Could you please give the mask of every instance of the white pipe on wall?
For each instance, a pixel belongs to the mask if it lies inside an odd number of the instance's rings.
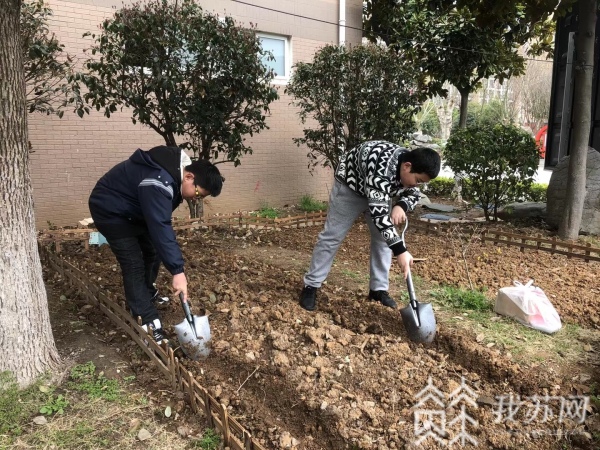
[[[344,0],[339,0],[339,45],[344,45],[345,41],[345,28],[346,22],[345,17],[346,1]]]

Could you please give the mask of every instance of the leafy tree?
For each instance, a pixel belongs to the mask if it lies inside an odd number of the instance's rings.
[[[184,135],[190,138],[178,146],[192,149],[197,157],[212,160],[216,163],[229,162],[239,165],[242,155],[253,152],[245,143],[245,137],[267,128],[265,117],[271,102],[278,98],[277,91],[269,85],[274,75],[262,62],[262,58],[273,58],[262,49],[259,40],[252,30],[239,27],[231,17],[220,17],[205,12],[192,0],[174,2],[167,0],[151,0],[126,6],[102,23],[100,36],[92,35],[94,42],[91,48],[92,57],[84,63],[88,73],[77,75],[76,80],[84,83],[88,90],[84,100],[108,117],[120,107],[131,107],[133,121],[146,125],[162,136],[167,145],[175,146]]]
[[[478,126],[479,127],[492,127],[498,124],[505,123],[507,122],[506,111],[502,102],[497,99],[493,99],[485,104],[481,104],[477,102],[469,102],[467,112],[467,118],[466,123],[468,127]],[[459,128],[459,113],[454,110],[453,119],[453,128]]]
[[[520,106],[526,124],[530,125],[534,133],[538,131],[548,120],[549,116],[551,91],[552,65],[550,61],[529,61],[527,71],[524,76],[512,80],[511,85],[512,101],[510,105]]]
[[[493,127],[470,127],[456,130],[450,137],[444,152],[446,163],[454,172],[463,178],[469,179],[469,190],[472,196],[483,208],[486,220],[497,220],[497,211],[500,206],[524,196],[529,190],[539,162],[537,146],[530,134],[512,125],[497,125]]]
[[[293,104],[300,108],[299,114],[303,124],[309,123],[315,127],[303,129],[304,137],[293,139],[297,145],[308,145],[309,169],[319,165],[336,168],[341,153],[363,141],[373,139],[383,139],[395,142],[402,142],[414,128],[413,118],[423,98],[418,87],[423,81],[422,75],[417,73],[393,52],[375,45],[349,47],[329,45],[318,51],[311,63],[300,62],[295,67],[295,71],[285,92],[295,96]]]
[[[415,123],[417,130],[427,135],[438,137],[440,133],[440,123],[434,102],[428,99],[423,105],[420,111],[415,116]]]
[[[78,93],[68,81],[74,70],[74,62],[70,56],[64,52],[64,45],[60,43],[54,34],[49,31],[48,21],[52,14],[52,10],[45,4],[44,0],[33,0],[22,4],[20,14],[20,33],[26,86],[27,108],[30,113],[35,112],[63,116],[65,106],[76,101],[78,97]]]
[[[393,0],[368,0],[365,5],[365,28],[371,41],[381,39],[388,45],[404,54],[429,77],[428,89],[431,94],[445,94],[443,83],[448,82],[457,88],[461,95],[460,126],[466,127],[468,96],[479,86],[482,79],[494,76],[499,82],[524,72],[525,58],[518,53],[519,46],[527,42],[532,42],[532,54],[550,50],[553,26],[550,18],[555,7],[548,10],[529,8],[526,2],[509,1],[509,6],[500,8],[487,1],[466,0],[462,2],[437,0],[408,0],[400,2]]]

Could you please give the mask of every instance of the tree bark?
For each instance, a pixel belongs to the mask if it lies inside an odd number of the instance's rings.
[[[461,97],[460,111],[459,128],[466,128],[467,124],[468,104],[469,90],[459,89]]]
[[[565,212],[559,224],[559,236],[563,239],[577,239],[581,225],[584,201],[586,194],[586,165],[591,122],[592,79],[594,60],[594,49],[597,0],[579,0],[579,28],[576,38],[576,57],[573,98],[573,138],[570,152],[565,207]]]
[[[434,100],[440,125],[440,137],[446,142],[450,136],[451,130],[452,128],[453,112],[456,100],[455,88],[452,86],[448,86],[448,95],[444,98],[437,96]]]
[[[462,89],[457,88],[460,94],[460,107],[459,128],[466,128],[467,124],[468,102],[469,92],[468,90]],[[455,175],[455,184],[453,190],[453,194],[455,198],[456,203],[461,204],[463,203],[462,192],[462,180],[459,175]]]
[[[56,368],[59,358],[50,325],[47,297],[43,280],[41,263],[38,252],[33,207],[32,189],[28,165],[29,157],[24,72],[20,42],[20,14],[21,0],[0,0],[0,84],[0,371],[11,371],[21,387],[32,383],[38,375]]]

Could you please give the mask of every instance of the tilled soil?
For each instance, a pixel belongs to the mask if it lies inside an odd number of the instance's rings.
[[[453,442],[455,447],[472,445],[492,449],[536,448],[595,448],[599,428],[595,407],[589,405],[585,423],[579,423],[579,417],[559,417],[561,397],[583,394],[580,386],[563,370],[517,364],[506,352],[477,343],[474,334],[439,322],[437,338],[431,346],[416,345],[407,339],[399,313],[368,301],[368,236],[365,223],[356,223],[340,250],[327,284],[319,292],[318,310],[310,314],[296,304],[319,227],[288,230],[201,230],[178,236],[185,255],[190,295],[194,309],[205,308],[209,314],[213,337],[211,354],[205,361],[184,361],[203,386],[230,409],[231,413],[269,448],[336,449],[354,448],[375,449],[411,448],[427,433],[422,424],[433,424],[432,433],[419,448],[443,448]],[[593,282],[599,264],[579,262],[559,256],[471,242],[461,242],[452,236],[435,237],[413,232],[406,236],[412,254],[426,260],[416,264],[413,272],[426,281],[468,286],[467,266],[473,286],[486,289],[492,298],[497,288],[510,285],[513,279],[524,281],[532,277],[546,291],[564,320],[592,328],[598,324],[597,305],[598,284]],[[82,268],[97,285],[122,295],[120,273],[108,246],[86,251],[77,244],[64,245],[64,256]],[[180,307],[174,303],[161,312],[168,331],[184,318]],[[512,410],[500,402],[508,400],[510,393],[525,401],[512,421],[506,419]],[[532,415],[541,402],[535,396],[545,397],[554,414],[551,418]],[[419,396],[427,386],[437,389],[438,400]],[[170,278],[162,272],[158,285],[168,288]],[[398,298],[404,287],[396,284],[389,290]],[[595,373],[585,389],[600,379]]]

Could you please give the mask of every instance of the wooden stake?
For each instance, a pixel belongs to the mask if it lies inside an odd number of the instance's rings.
[[[244,430],[244,446],[245,450],[252,450],[253,445],[252,444],[252,438],[250,433],[246,430]]]
[[[226,406],[222,403],[220,403],[220,416],[223,429],[224,445],[227,446],[230,444],[230,435],[229,418]]]

